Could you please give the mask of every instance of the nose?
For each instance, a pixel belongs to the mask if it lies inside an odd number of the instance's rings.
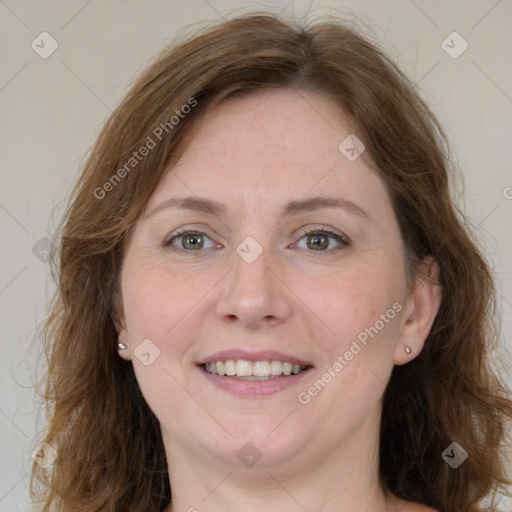
[[[256,260],[249,263],[242,258],[237,252],[233,251],[232,269],[223,281],[223,286],[216,310],[219,317],[224,321],[233,323],[239,321],[244,327],[254,328],[277,325],[283,322],[290,316],[292,309],[290,300],[291,294],[284,283],[276,265],[271,259],[267,251],[263,250]]]

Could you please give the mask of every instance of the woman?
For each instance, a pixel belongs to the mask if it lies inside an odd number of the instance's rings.
[[[343,24],[324,22],[301,30],[270,15],[253,14],[219,24],[164,52],[142,75],[105,126],[81,175],[62,225],[58,292],[43,334],[49,361],[45,392],[51,415],[44,441],[58,454],[45,471],[35,462],[33,477],[41,482],[40,497],[44,510],[194,511],[243,510],[477,511],[483,497],[509,483],[503,461],[504,431],[512,412],[510,396],[490,367],[489,354],[497,337],[493,325],[494,292],[492,275],[449,196],[449,163],[443,131],[411,84],[380,50]]]

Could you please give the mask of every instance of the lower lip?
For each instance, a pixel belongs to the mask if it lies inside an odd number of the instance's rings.
[[[264,396],[274,394],[292,387],[304,378],[313,368],[309,367],[297,375],[283,376],[279,376],[266,380],[241,380],[209,373],[203,367],[199,367],[200,370],[207,379],[215,385],[233,394],[240,396]]]

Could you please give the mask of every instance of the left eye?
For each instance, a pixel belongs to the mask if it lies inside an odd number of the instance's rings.
[[[340,249],[344,247],[348,247],[350,244],[349,240],[345,237],[332,231],[323,228],[321,229],[311,229],[301,236],[300,241],[304,239],[306,240],[307,247],[314,250],[314,251],[327,252],[326,249],[333,250]],[[338,246],[329,249],[331,239],[335,240]],[[303,246],[298,248],[304,248]]]

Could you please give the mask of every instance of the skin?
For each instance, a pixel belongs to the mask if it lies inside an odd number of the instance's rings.
[[[272,504],[273,511],[427,511],[427,507],[385,496],[378,479],[378,449],[382,396],[394,365],[406,364],[420,353],[442,299],[439,287],[422,278],[407,284],[400,231],[384,183],[360,156],[351,163],[337,147],[355,129],[331,101],[318,94],[276,89],[225,102],[197,122],[187,136],[184,154],[162,179],[148,203],[146,211],[128,233],[121,278],[122,298],[118,311],[120,340],[129,346],[119,356],[132,361],[141,392],[161,423],[174,500],[165,511],[262,511]],[[212,384],[195,362],[218,351],[234,348],[251,351],[277,350],[310,362],[314,367],[296,386],[265,397],[236,396]],[[363,331],[396,303],[403,307],[308,404],[299,403],[297,395],[311,387]],[[286,217],[279,216],[283,204],[316,195],[342,198],[358,205],[367,215],[359,215],[335,208],[325,208]],[[218,216],[166,207],[148,215],[160,203],[177,196],[201,196],[225,204],[226,213]],[[331,237],[329,245],[304,234],[303,229],[323,227],[347,236],[352,242],[347,248]],[[262,253],[251,264],[242,259],[235,249],[249,235],[262,247]],[[146,338],[161,352],[151,364],[144,366],[133,351]],[[250,441],[263,456],[253,468],[244,467],[236,453]],[[202,248],[191,250],[190,235],[172,240],[174,245],[162,245],[181,226],[202,233]],[[435,262],[425,260],[425,272],[435,279],[437,270]]]

